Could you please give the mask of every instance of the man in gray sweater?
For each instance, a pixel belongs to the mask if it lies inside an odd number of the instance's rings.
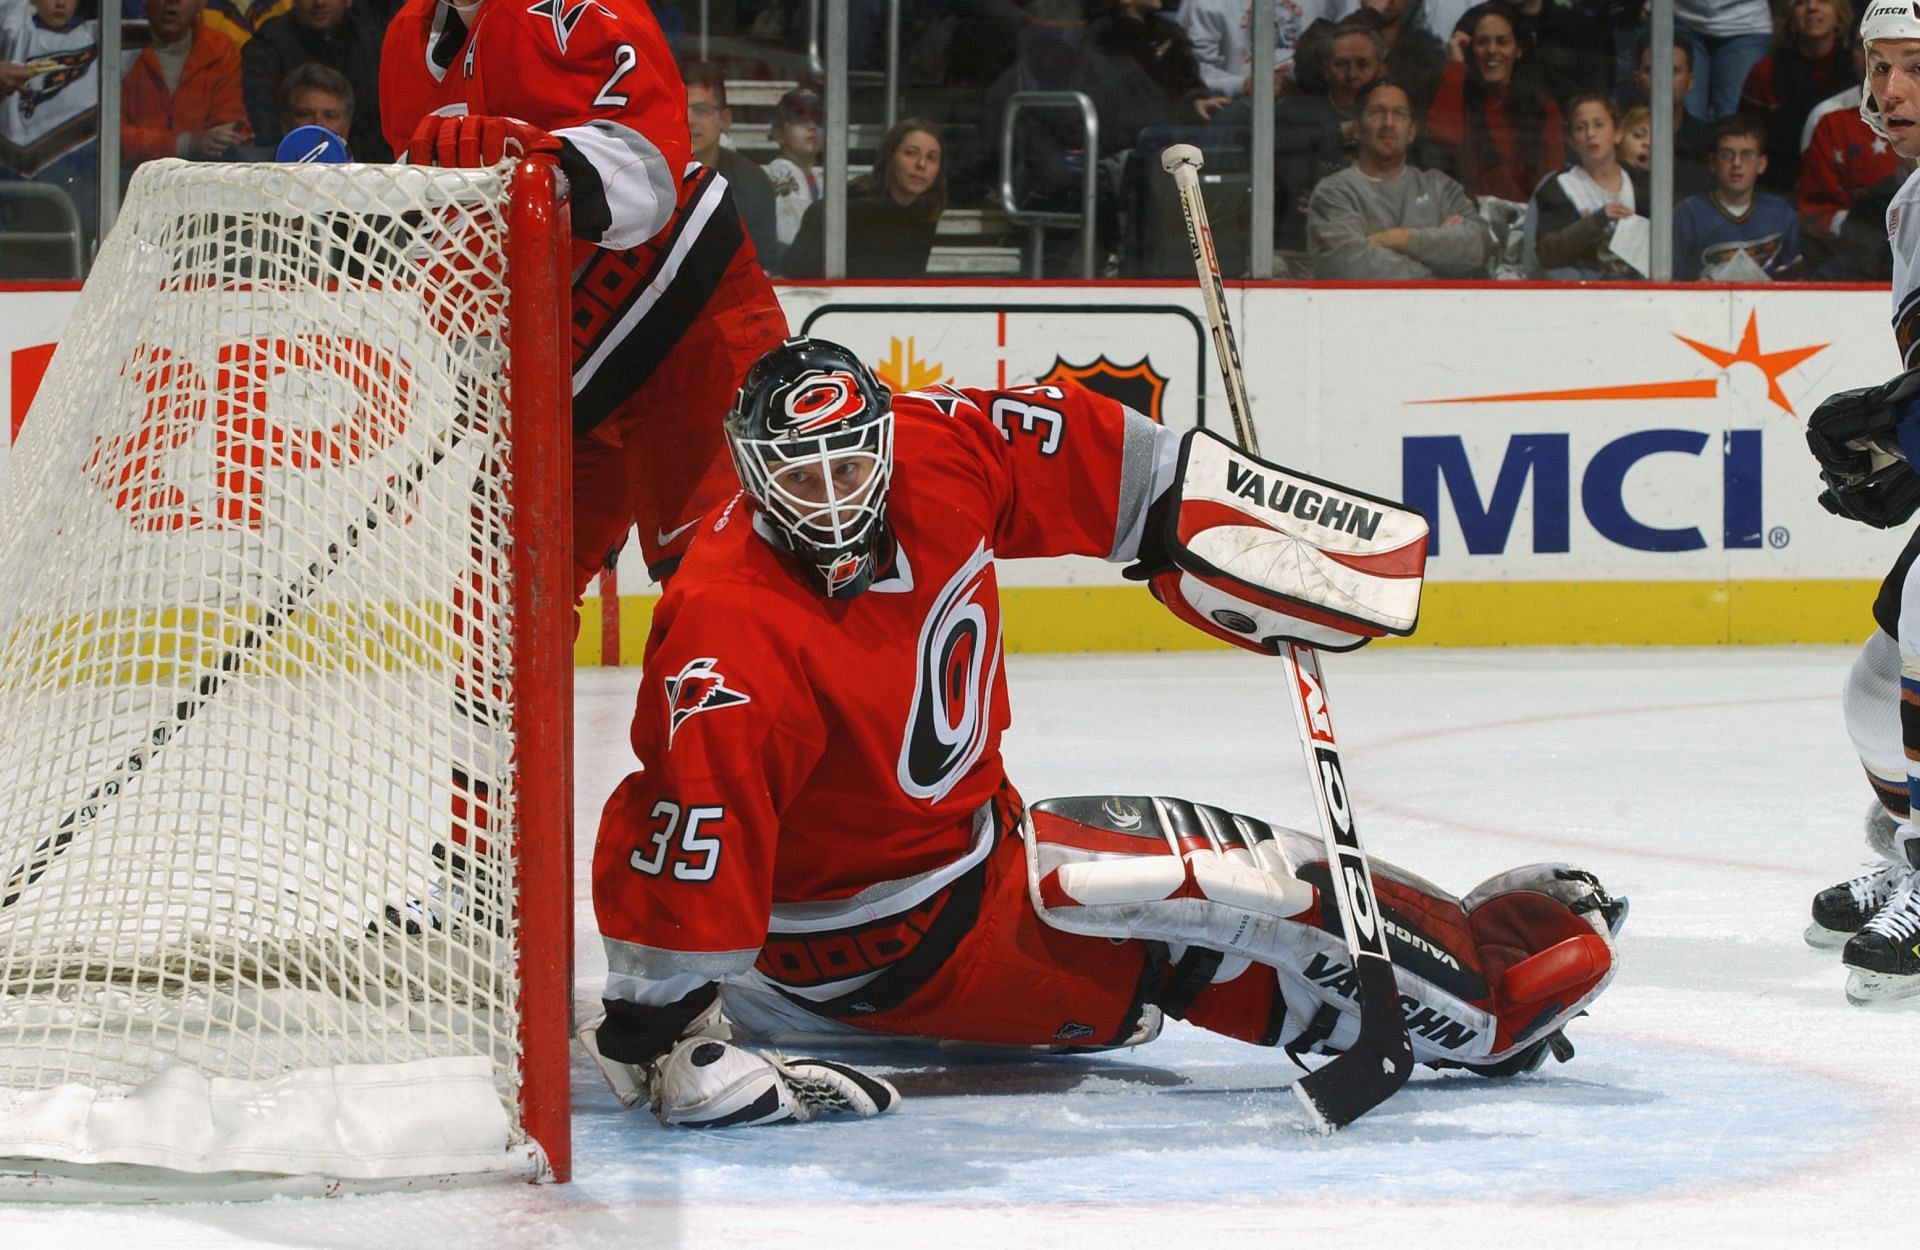
[[[1364,86],[1356,96],[1358,151],[1353,165],[1318,182],[1308,210],[1308,240],[1317,278],[1399,280],[1472,277],[1482,274],[1488,246],[1486,231],[1459,183],[1441,172],[1408,167],[1407,156],[1417,128],[1407,91],[1384,77]]]

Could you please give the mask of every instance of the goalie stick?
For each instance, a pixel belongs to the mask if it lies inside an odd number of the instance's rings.
[[[206,667],[190,689],[123,759],[98,780],[0,884],[0,911],[13,906],[62,854],[165,749],[359,548],[366,537],[402,517],[419,486],[463,441],[470,428],[461,416],[423,452],[389,477],[362,514],[346,523],[343,532],[282,589],[253,625]],[[524,299],[531,308],[530,288],[564,289],[567,260],[541,251],[532,254],[525,272],[509,275],[508,298],[518,309]],[[558,352],[564,342],[564,322],[529,315],[525,320],[541,341],[531,344],[530,354]],[[527,370],[520,384],[528,388],[565,386],[564,378],[543,368]],[[544,166],[530,161],[521,167],[544,179],[554,204],[563,203],[557,177]],[[527,439],[527,453],[551,456],[565,454],[542,445],[546,440]],[[544,219],[556,211],[551,203],[527,210]]]
[[[1413,1054],[1368,861],[1358,836],[1317,656],[1312,646],[1288,640],[1279,646],[1329,861],[1331,889],[1358,981],[1361,1011],[1358,1037],[1342,1054],[1300,1078],[1292,1088],[1316,1127],[1325,1134],[1346,1126],[1391,1096],[1411,1076]],[[1176,181],[1216,357],[1225,386],[1237,443],[1255,457],[1259,449],[1198,176],[1204,157],[1198,148],[1182,144],[1164,149],[1161,163]]]

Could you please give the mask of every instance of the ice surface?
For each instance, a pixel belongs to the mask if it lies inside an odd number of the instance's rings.
[[[1368,850],[1461,892],[1501,868],[1540,858],[1574,861],[1632,900],[1615,986],[1571,1030],[1576,1059],[1509,1083],[1423,1072],[1393,1100],[1338,1137],[1314,1137],[1285,1086],[1295,1072],[1283,1057],[1175,1025],[1157,1042],[1125,1056],[1017,1062],[898,1056],[891,1068],[907,1099],[898,1113],[871,1122],[677,1134],[615,1104],[583,1056],[575,1057],[576,1183],[346,1199],[133,1209],[0,1208],[0,1246],[625,1247],[1267,1246],[1323,1244],[1335,1232],[1357,1246],[1788,1246],[1852,1235],[1897,1244],[1895,1205],[1916,1147],[1920,1013],[1865,1013],[1845,1004],[1837,954],[1810,951],[1800,938],[1812,892],[1851,873],[1865,855],[1859,824],[1869,796],[1840,724],[1838,692],[1850,655],[1837,649],[1442,651],[1407,648],[1325,658],[1350,783]],[[1109,791],[1182,794],[1311,829],[1311,801],[1277,667],[1243,655],[1011,658],[1016,724],[1006,743],[1012,774],[1027,797]],[[593,934],[584,869],[599,803],[627,766],[626,721],[637,672],[596,670],[578,678],[582,887],[577,1000],[594,1001],[604,962]]]

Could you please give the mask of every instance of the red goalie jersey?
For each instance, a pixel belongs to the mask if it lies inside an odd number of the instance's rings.
[[[621,784],[604,812],[594,864],[594,901],[612,965],[609,996],[664,1005],[706,982],[753,968],[816,1004],[843,997],[920,944],[906,935],[937,931],[941,891],[987,857],[1016,803],[998,749],[1008,717],[995,558],[1076,555],[1132,559],[1156,474],[1171,465],[1171,441],[1157,425],[1111,401],[1069,386],[1000,391],[941,388],[894,398],[894,474],[886,507],[894,548],[867,591],[847,601],[824,598],[756,528],[757,512],[742,494],[708,520],[660,602],[649,639],[632,741],[641,766]]]

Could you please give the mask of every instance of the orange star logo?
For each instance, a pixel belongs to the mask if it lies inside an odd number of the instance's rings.
[[[1712,398],[1719,396],[1721,377],[1712,377],[1659,382],[1515,393],[1508,393],[1409,401],[1418,405],[1473,403],[1500,403],[1610,400],[1619,401]],[[1751,311],[1738,347],[1730,352],[1676,334],[1672,336],[1724,370],[1736,364],[1753,364],[1767,378],[1768,398],[1789,416],[1796,413],[1779,384],[1780,376],[1831,344],[1821,344],[1772,352],[1760,351],[1756,313]]]

